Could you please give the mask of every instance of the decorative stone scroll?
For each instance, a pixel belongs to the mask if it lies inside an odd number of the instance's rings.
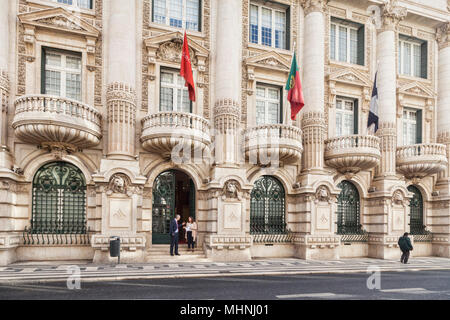
[[[438,43],[439,47],[440,50],[449,46],[450,46],[450,21],[439,26],[436,31],[436,39]]]

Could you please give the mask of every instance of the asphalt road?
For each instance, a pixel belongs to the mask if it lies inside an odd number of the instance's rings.
[[[0,284],[0,300],[17,299],[59,299],[70,300],[85,299],[89,300],[104,299],[132,299],[215,300],[286,300],[291,299],[322,300],[334,300],[338,299],[351,300],[374,300],[383,299],[426,300],[430,299],[443,300],[450,300],[450,269],[441,271],[382,272],[380,279],[380,289],[368,289],[367,284],[369,274],[363,273],[341,274],[299,275],[269,276],[255,276],[200,278],[136,280],[97,282],[80,282],[81,289],[68,289],[66,282],[38,284]]]

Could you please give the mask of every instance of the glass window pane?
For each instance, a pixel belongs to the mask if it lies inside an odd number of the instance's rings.
[[[331,26],[330,35],[330,59],[331,59],[335,60],[336,54],[336,25],[332,24]]]
[[[272,11],[268,9],[264,8],[262,8],[262,17],[261,36],[261,40],[263,45],[271,46],[272,44]]]
[[[166,0],[154,0],[154,4],[153,19],[154,22],[166,24]]]
[[[278,120],[279,110],[279,104],[270,102],[268,105],[268,123],[273,124],[275,124],[279,122]]]
[[[353,111],[353,102],[349,101],[345,101],[345,110],[350,111],[354,112]]]
[[[342,100],[336,100],[336,108],[338,109],[342,109]]]
[[[173,75],[172,73],[162,72],[161,75],[161,82],[166,83],[173,84]]]
[[[358,48],[357,41],[357,30],[353,29],[350,29],[350,63],[352,63],[356,64],[357,62],[357,46]]]
[[[61,92],[61,73],[56,71],[54,71],[46,70],[45,75],[45,90],[46,94],[60,96]]]
[[[344,121],[343,134],[345,135],[349,135],[353,134],[354,130],[353,129],[354,119],[353,113],[349,114],[350,113],[346,113],[344,116]]]
[[[265,124],[265,105],[264,101],[260,100],[257,100],[256,105],[256,124],[259,125]]]
[[[414,53],[414,76],[419,77],[421,76],[421,47],[418,45],[413,45]]]
[[[402,73],[401,69],[402,65],[402,44],[399,40],[398,47],[398,73]]]
[[[46,53],[46,65],[50,66],[54,66],[59,67],[61,66],[61,55],[53,53]]]
[[[253,43],[258,43],[258,7],[254,5],[251,5],[250,12],[250,42]]]
[[[169,13],[170,22],[170,26],[176,27],[178,28],[182,28],[182,11],[183,5],[182,0],[170,0]]]
[[[339,61],[347,61],[347,28],[339,26]]]
[[[285,49],[286,47],[286,16],[284,12],[276,11],[275,14],[275,47]]]
[[[198,31],[199,29],[199,0],[186,0],[186,29]]]
[[[161,87],[160,102],[160,111],[172,111],[173,109],[173,89],[171,88]]]
[[[337,112],[336,115],[336,134],[337,136],[341,136],[342,134],[342,114],[341,112]]]
[[[408,43],[404,43],[403,50],[403,74],[410,75],[411,75],[411,45]]]
[[[279,90],[270,88],[268,90],[269,95],[268,93],[268,95],[270,99],[279,99]]]
[[[78,6],[81,8],[92,9],[91,2],[91,0],[78,0]]]
[[[66,59],[66,68],[77,70],[81,70],[81,58],[79,57],[67,56]]]
[[[256,93],[258,97],[263,97],[264,99],[265,95],[265,88],[261,87],[257,87]]]
[[[81,100],[81,75],[79,74],[75,74],[67,73],[66,76],[66,96],[69,98],[77,100]]]
[[[187,89],[183,89],[182,92],[183,92],[181,108],[179,111],[189,113],[191,112],[190,107],[189,93]]]

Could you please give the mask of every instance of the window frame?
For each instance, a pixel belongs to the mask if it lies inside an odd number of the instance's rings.
[[[169,16],[170,9],[170,0],[164,0],[166,5],[165,6],[165,23],[160,23],[162,22],[155,21],[155,0],[153,0],[151,10],[152,10],[151,15],[151,22],[161,26],[172,28],[189,30],[191,32],[202,32],[202,10],[203,0],[198,0],[198,5],[199,9],[198,16],[198,30],[186,29],[186,16],[187,4],[187,0],[182,0],[182,27],[170,26],[170,14]]]
[[[398,46],[398,53],[397,57],[398,69],[398,74],[404,76],[417,78],[428,79],[428,59],[427,55],[428,49],[428,41],[403,35],[399,35],[397,44]],[[409,58],[410,66],[410,73],[405,73],[404,69],[404,65],[405,61],[403,56],[405,44],[409,44],[411,47]],[[419,62],[417,66],[415,63],[415,59],[414,48],[418,46],[419,56]],[[418,68],[418,70],[415,69]]]
[[[83,98],[83,56],[81,52],[71,51],[56,48],[48,47],[42,47],[41,62],[41,94],[47,94],[46,81],[46,77],[47,65],[46,60],[48,53],[58,54],[62,57],[61,61],[62,65],[59,67],[55,66],[51,66],[49,70],[54,71],[60,72],[60,93],[58,96],[62,98],[75,100],[76,101],[82,102]],[[68,69],[66,66],[67,57],[69,56],[76,57],[80,59],[80,67],[79,71],[80,81],[80,90],[79,99],[67,97],[67,73],[74,73],[78,70],[72,69]]]
[[[422,110],[417,108],[409,107],[403,107],[402,114],[402,140],[403,146],[408,146],[422,143]],[[409,142],[411,138],[409,135],[409,129],[408,124],[412,125],[413,124],[415,125],[414,144]],[[405,112],[408,114],[415,113],[415,122],[409,119],[410,118],[405,119]],[[405,123],[406,125],[406,133],[405,130]]]
[[[283,88],[280,86],[259,82],[256,83],[255,98],[255,116],[256,114],[255,121],[257,126],[261,125],[276,124],[282,124],[283,120]],[[268,120],[269,111],[268,113],[269,102],[275,102],[275,99],[271,99],[267,97],[268,89],[275,89],[278,91],[279,95],[277,102],[278,102],[278,111],[277,116],[278,118],[276,123],[269,123]],[[257,101],[262,99],[265,103],[265,116],[264,123],[258,124],[257,119]],[[258,87],[263,87],[265,91],[265,98],[258,97]]]
[[[282,4],[276,3],[277,7],[273,6],[269,6],[252,0],[249,4],[249,12],[248,27],[249,33],[248,42],[255,45],[258,45],[275,49],[290,50],[290,6],[286,6]],[[271,11],[271,46],[262,43],[262,9],[266,9]],[[275,27],[276,25],[276,12],[282,12],[285,16],[285,26],[284,31],[285,35],[284,40],[284,47],[276,47],[275,35],[276,31]],[[251,12],[252,6],[258,7],[258,20],[257,24],[258,28],[257,43],[253,42],[251,38],[252,35],[251,30]]]
[[[335,101],[335,136],[338,137],[358,134],[359,130],[358,126],[359,122],[359,105],[358,100],[359,99],[350,97],[342,96],[336,96]],[[337,115],[338,113],[345,114],[352,114],[352,133],[348,134],[338,134]],[[348,111],[344,109],[338,109],[338,100],[342,101],[343,103],[347,102],[351,102],[353,105],[353,109],[352,111]],[[341,117],[341,131],[343,131],[344,127],[344,117]]]
[[[348,63],[348,64],[364,66],[365,64],[365,52],[366,48],[365,43],[365,25],[354,22],[333,17],[332,16],[330,20],[329,33],[329,59],[336,62],[341,63]],[[346,29],[346,57],[345,61],[340,60],[339,57],[340,42],[339,39],[339,28],[341,27]],[[356,62],[351,62],[351,30],[356,31],[356,56],[354,57]],[[332,58],[332,48],[331,44],[332,32],[332,26],[335,26],[335,30],[334,37],[335,38],[334,49],[335,54]]]
[[[58,0],[43,0],[46,2],[51,2],[55,4],[56,5],[62,5],[67,6],[76,7],[82,10],[93,10],[94,8],[94,0],[88,0],[89,2],[89,7],[83,7],[79,5],[79,2],[83,0],[69,0],[67,1],[72,1],[72,4],[65,3]]]
[[[180,70],[174,68],[166,67],[162,67],[160,68],[159,79],[159,101],[158,112],[182,112],[186,113],[186,111],[174,110],[174,105],[176,109],[177,107],[178,109],[178,103],[177,105],[178,99],[177,90],[182,88],[182,93],[184,90],[188,92],[188,88],[183,83],[181,87],[179,87],[176,83],[171,86],[163,86],[162,75],[163,72],[165,72],[173,74],[176,78],[179,74]],[[162,100],[161,98],[162,92],[161,88],[162,89],[163,87],[168,88],[172,88],[172,90],[176,90],[175,94],[172,95],[172,109],[171,111],[167,111],[161,110],[161,104]],[[189,99],[189,106],[190,111],[187,113],[193,113],[193,104],[191,100]]]

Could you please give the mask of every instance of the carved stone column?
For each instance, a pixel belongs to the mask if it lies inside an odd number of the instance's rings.
[[[0,25],[0,104],[0,170],[10,170],[12,165],[12,159],[7,146],[8,119],[8,109],[10,101],[10,84],[8,72],[10,40],[9,19],[10,1],[6,0],[0,0],[0,4],[2,9],[0,13],[0,21],[3,21]]]
[[[324,116],[322,112],[310,111],[312,112],[304,113],[302,120],[303,142],[304,149],[305,151],[303,155],[303,171],[305,172],[323,169],[324,163],[324,150],[325,132],[326,128]]]
[[[406,17],[406,9],[398,6],[394,0],[382,5],[381,28],[377,30],[377,80],[380,129],[377,133],[381,140],[382,152],[381,151],[382,158],[377,172],[377,176],[381,176],[383,179],[387,177],[395,178],[395,174],[396,170],[395,166],[396,148],[396,138],[392,136],[392,132],[396,127],[396,106],[397,102],[396,95],[396,77],[397,69],[396,64],[397,60],[396,51],[396,32],[399,22]]]
[[[137,46],[136,31],[136,1],[130,1],[110,0],[109,5],[108,28],[108,68],[107,77],[108,81],[107,100],[109,133],[108,138],[108,152],[107,154],[109,159],[134,159],[135,153],[135,139],[136,95],[134,89],[136,86],[136,50]]]
[[[437,39],[439,47],[438,60],[438,90],[437,113],[437,127],[438,135],[437,142],[446,145],[447,158],[450,159],[450,65],[450,23],[446,22],[437,29]],[[433,205],[433,215],[441,217],[438,219],[433,219],[433,224],[430,226],[433,233],[433,255],[446,257],[450,257],[450,163],[445,171],[440,172],[436,188],[438,192],[437,200]]]
[[[407,12],[405,8],[399,7],[396,0],[391,0],[381,6],[381,26],[377,31],[377,74],[379,129],[376,134],[380,139],[380,145],[381,157],[380,164],[376,169],[371,191],[367,200],[368,209],[365,213],[367,218],[366,229],[369,233],[369,250],[368,255],[375,258],[388,259],[397,258],[399,249],[397,243],[398,237],[405,232],[409,232],[409,209],[408,205],[409,195],[404,181],[396,177],[396,160],[397,140],[396,119],[397,105],[396,87],[397,75],[397,57],[396,53],[397,31],[399,22],[406,17]]]
[[[107,89],[108,126],[108,158],[125,159],[134,158],[135,152],[135,134],[136,112],[136,95],[134,90],[130,86],[116,82],[109,85]]]
[[[240,124],[240,99],[241,85],[240,80],[242,45],[242,1],[239,0],[217,1],[217,20],[215,72],[216,76],[215,83],[215,101],[214,113],[216,156],[216,164],[223,166],[237,165],[238,161],[238,131]]]

